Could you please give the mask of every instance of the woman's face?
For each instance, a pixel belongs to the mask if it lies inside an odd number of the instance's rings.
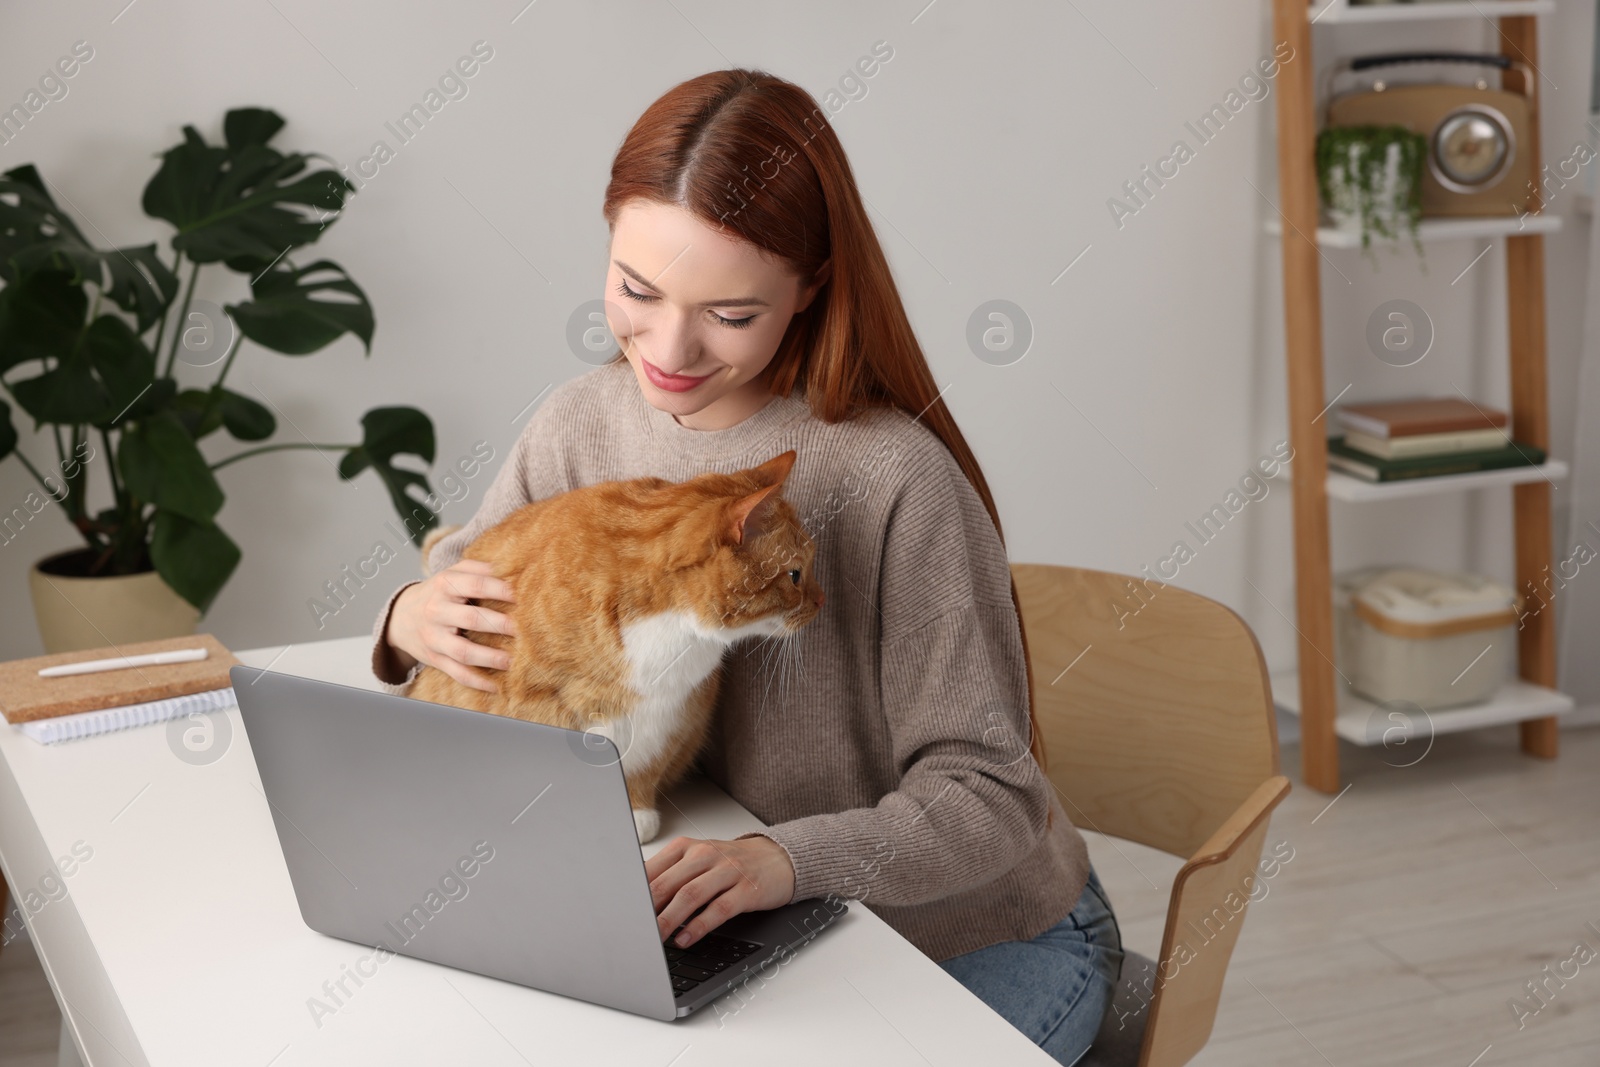
[[[645,398],[654,406],[675,416],[681,425],[711,431],[736,425],[771,399],[761,375],[771,361],[794,313],[807,307],[828,275],[826,264],[817,281],[807,287],[786,268],[766,258],[755,246],[705,223],[684,208],[637,199],[623,206],[613,227],[605,296],[608,324],[633,369]]]

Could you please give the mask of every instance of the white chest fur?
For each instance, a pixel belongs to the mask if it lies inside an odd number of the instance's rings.
[[[680,726],[684,705],[690,693],[715,669],[728,647],[745,636],[771,634],[781,629],[781,620],[769,617],[733,630],[708,627],[690,612],[669,612],[625,624],[622,630],[624,652],[632,671],[630,685],[641,697],[632,713],[595,730],[611,738],[621,754],[624,772],[653,763],[662,757]]]

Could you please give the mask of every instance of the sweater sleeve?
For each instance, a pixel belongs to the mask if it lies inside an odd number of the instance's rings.
[[[478,536],[524,505],[571,488],[572,475],[560,451],[562,421],[571,386],[570,381],[556,388],[548,399],[536,409],[513,446],[512,452],[493,478],[476,513],[464,526],[437,541],[430,555],[430,573],[436,573],[460,561],[466,549]],[[420,663],[403,672],[385,636],[392,608],[401,591],[418,582],[410,580],[392,592],[375,620],[371,661],[373,673],[383,689],[391,693],[403,691],[421,669]]]
[[[879,677],[880,703],[899,783],[872,806],[790,820],[763,832],[787,850],[796,872],[795,899],[829,895],[899,905],[931,901],[978,887],[1005,874],[1036,847],[1045,830],[1051,805],[1050,785],[1029,752],[1026,670],[1005,551],[981,501],[943,445],[932,439],[937,452],[915,447],[904,462],[908,469],[884,525],[878,600],[882,619]]]

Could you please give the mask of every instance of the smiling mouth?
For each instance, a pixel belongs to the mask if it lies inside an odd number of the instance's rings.
[[[659,388],[675,392],[685,392],[707,380],[714,375],[691,376],[666,373],[656,367],[641,355],[640,360],[648,379]]]

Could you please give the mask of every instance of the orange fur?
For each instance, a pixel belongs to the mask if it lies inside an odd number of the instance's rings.
[[[518,636],[466,631],[465,638],[510,651],[512,663],[506,672],[477,668],[498,681],[497,694],[466,687],[436,668],[424,667],[407,694],[419,699],[603,734],[617,745],[641,841],[655,836],[658,793],[685,773],[707,736],[720,678],[721,653],[744,636],[794,633],[817,616],[823,597],[813,573],[814,544],[780,490],[796,458],[792,449],[754,468],[729,474],[708,473],[678,484],[653,477],[597,484],[526,505],[472,541],[463,557],[487,561],[514,589],[516,602],[482,601],[482,606],[510,614]]]

